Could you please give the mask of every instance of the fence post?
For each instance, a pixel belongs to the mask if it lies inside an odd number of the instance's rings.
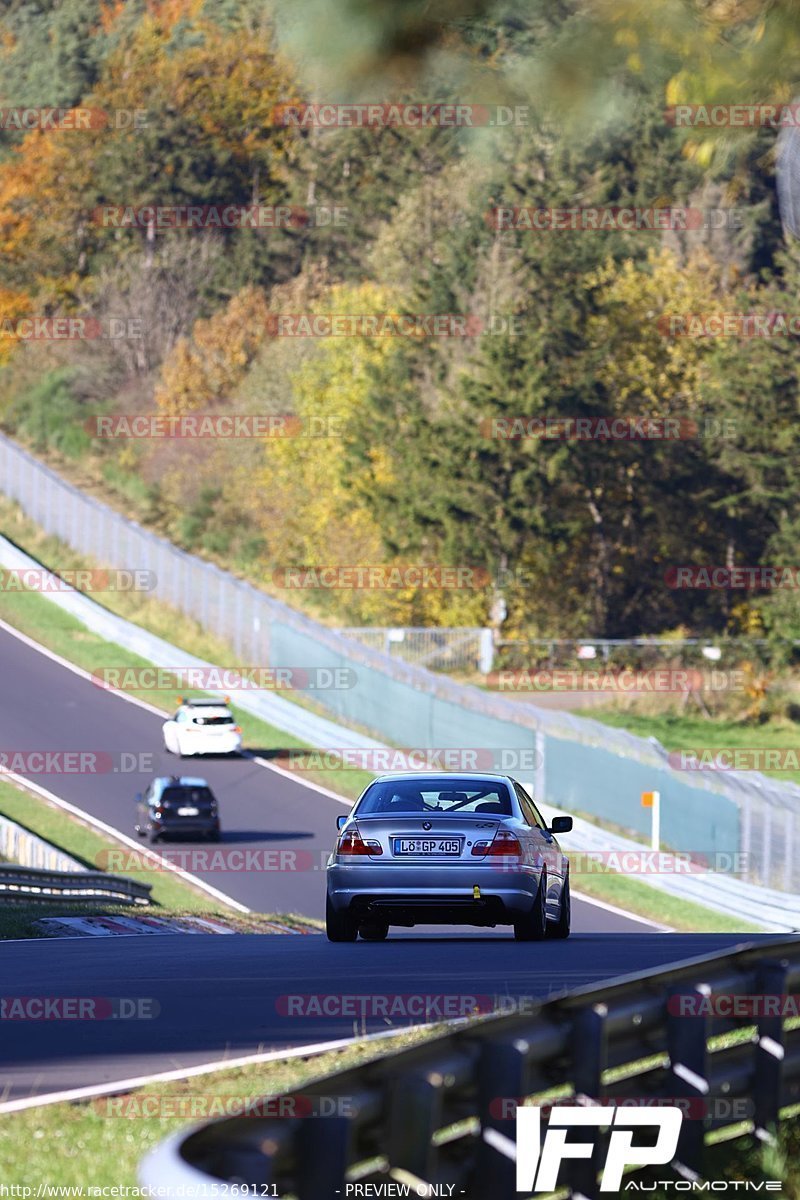
[[[546,797],[545,754],[546,738],[543,729],[537,729],[535,735],[535,754],[534,789],[533,796],[535,801],[544,802]]]
[[[752,840],[752,824],[751,797],[746,794],[743,799],[740,810],[741,830],[741,846],[745,868],[745,878],[753,881],[753,865],[751,856]]]
[[[771,1139],[778,1122],[781,1103],[781,1086],[783,1073],[785,1036],[783,1015],[779,1012],[768,1016],[764,1014],[759,1017],[753,1090],[755,1110],[753,1116],[756,1135],[762,1140]],[[783,997],[786,993],[787,962],[767,962],[759,965],[757,996]]]
[[[785,810],[784,814],[785,830],[783,845],[784,845],[784,858],[783,889],[791,892],[793,882],[794,866],[793,840],[794,834],[794,814],[789,810]]]
[[[770,882],[772,851],[771,843],[772,823],[772,812],[770,804],[764,804],[764,818],[762,847],[761,882],[763,886],[769,886]]]
[[[494,656],[494,649],[493,630],[489,627],[481,629],[479,637],[479,672],[487,676],[491,671],[493,666]]]

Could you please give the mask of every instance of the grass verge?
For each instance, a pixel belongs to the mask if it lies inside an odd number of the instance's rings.
[[[644,883],[617,872],[604,869],[600,871],[576,875],[572,883],[576,900],[581,894],[613,904],[631,913],[645,917],[680,931],[693,932],[747,933],[762,934],[766,931],[761,927],[753,925],[744,920],[710,910],[701,905],[680,899]]]
[[[255,1064],[199,1077],[152,1085],[130,1092],[127,1097],[103,1099],[79,1104],[65,1103],[39,1107],[0,1117],[0,1162],[5,1182],[22,1181],[27,1185],[94,1186],[136,1185],[136,1170],[141,1157],[172,1132],[186,1126],[187,1121],[218,1115],[224,1097],[235,1112],[232,1105],[298,1088],[329,1073],[350,1068],[377,1057],[375,1044],[363,1042],[321,1055]],[[393,1051],[435,1036],[442,1028],[434,1026],[400,1035],[390,1043]],[[176,1116],[124,1116],[126,1106],[129,1114],[141,1110],[177,1111]]]
[[[800,726],[785,717],[776,717],[766,722],[758,724],[718,717],[706,718],[698,715],[677,713],[647,714],[599,706],[590,710],[575,710],[574,715],[589,717],[608,726],[624,729],[641,737],[656,737],[668,751],[735,750],[796,751],[796,760],[800,762]],[[781,780],[800,783],[800,770],[769,770],[769,759],[765,757],[762,773]]]

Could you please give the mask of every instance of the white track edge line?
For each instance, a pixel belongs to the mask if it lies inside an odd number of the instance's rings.
[[[249,1065],[284,1059],[315,1055],[357,1044],[391,1039],[402,1035],[431,1029],[430,1025],[413,1026],[306,1045],[289,1047],[205,1063],[190,1067],[114,1081],[9,1101],[0,1101],[0,1115],[56,1103],[77,1101],[116,1094],[154,1083],[177,1081]],[[463,1018],[456,1018],[457,1023]]]
[[[662,924],[589,895],[572,890],[572,898],[593,905],[611,913],[635,920],[647,925],[660,932],[671,933],[677,932],[675,928]]]

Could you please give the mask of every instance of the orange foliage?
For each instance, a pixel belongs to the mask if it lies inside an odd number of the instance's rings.
[[[201,411],[210,403],[226,399],[244,376],[266,335],[268,308],[266,298],[260,289],[248,286],[235,296],[224,309],[209,318],[196,322],[191,341],[182,338],[162,367],[162,380],[155,392],[156,403],[161,410],[172,416]]]
[[[10,268],[24,264],[26,277],[48,291],[59,289],[57,280],[49,278],[50,251],[54,245],[62,247],[68,243],[81,216],[83,191],[87,183],[87,167],[70,147],[68,139],[85,136],[77,132],[46,133],[33,130],[0,168],[0,250]]]
[[[7,290],[0,286],[0,363],[6,362],[19,342],[13,331],[13,326],[16,321],[30,312],[31,306],[30,299],[24,294]]]
[[[121,16],[124,11],[125,5],[125,0],[111,0],[107,3],[101,1],[100,10],[100,18],[101,28],[104,33],[109,33],[117,20]]]

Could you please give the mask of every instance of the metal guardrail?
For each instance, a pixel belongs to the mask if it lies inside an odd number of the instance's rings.
[[[0,905],[7,903],[45,903],[55,900],[69,903],[82,902],[88,899],[102,899],[125,905],[149,905],[152,885],[125,877],[90,871],[54,871],[4,864],[0,864]]]
[[[762,1140],[773,1135],[783,1110],[800,1103],[800,1027],[788,1029],[780,1014],[741,1019],[679,1014],[681,996],[707,1002],[715,996],[784,995],[800,989],[800,939],[774,941],[622,979],[599,988],[588,987],[550,1001],[531,1000],[523,1012],[484,1019],[412,1048],[317,1081],[287,1095],[280,1113],[307,1112],[317,1096],[344,1116],[230,1117],[173,1137],[141,1162],[140,1182],[168,1188],[167,1196],[191,1183],[197,1195],[214,1195],[214,1184],[223,1180],[256,1186],[255,1195],[295,1196],[299,1200],[341,1200],[347,1183],[402,1182],[428,1195],[422,1186],[447,1183],[468,1200],[512,1200],[516,1193],[514,1104],[504,1101],[569,1104],[635,1101],[704,1105],[720,1099],[749,1101],[748,1129]],[[702,1177],[707,1133],[742,1122],[734,1104],[730,1117],[715,1109],[706,1119],[684,1118],[675,1161],[658,1176]],[[604,1147],[602,1133],[592,1160],[566,1160],[560,1176],[572,1195],[595,1200]],[[757,1032],[745,1041],[711,1039],[751,1025]]]

